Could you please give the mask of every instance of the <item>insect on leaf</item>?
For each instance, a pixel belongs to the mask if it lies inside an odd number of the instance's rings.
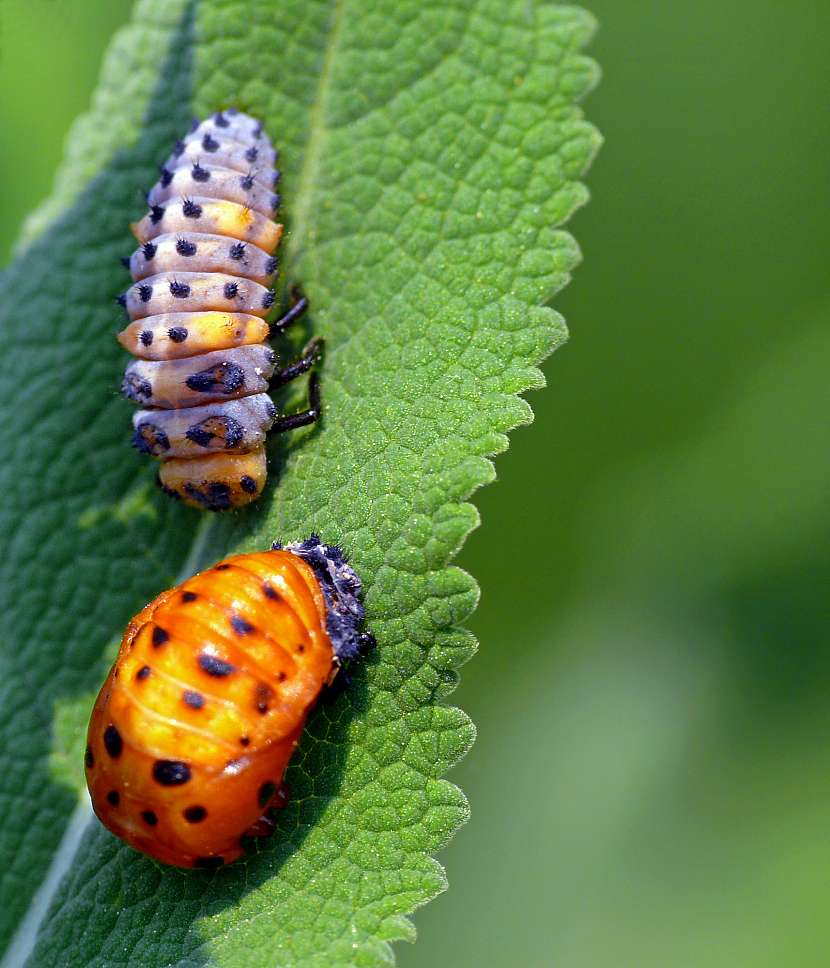
[[[8,638],[2,654],[0,924],[14,964],[34,945],[29,965],[377,966],[391,964],[390,941],[414,936],[407,915],[446,886],[434,854],[468,816],[463,794],[442,776],[471,746],[474,729],[462,712],[443,703],[475,643],[460,627],[477,602],[475,581],[449,563],[477,521],[470,494],[494,476],[490,457],[506,449],[506,432],[532,418],[519,394],[544,382],[537,365],[566,335],[561,319],[546,305],[579,261],[576,244],[560,226],[587,197],[580,180],[599,143],[576,103],[596,82],[596,67],[581,53],[594,25],[579,7],[523,0],[383,0],[373,5],[325,0],[200,0],[140,0],[133,25],[116,39],[93,111],[77,128],[56,197],[32,224],[29,243],[3,277],[0,369],[8,457],[2,464],[4,554],[0,584]],[[166,586],[227,554],[303,537],[313,531],[346,547],[365,584],[368,618],[380,644],[348,689],[317,707],[287,776],[291,797],[276,835],[247,860],[217,872],[183,872],[157,866],[85,819],[80,770],[86,716],[127,619]],[[269,441],[270,484],[260,502],[231,516],[201,516],[154,491],[150,462],[128,448],[130,405],[116,394],[126,358],[113,337],[122,323],[114,298],[126,283],[118,258],[132,251],[127,223],[143,214],[141,198],[189,117],[234,105],[259,117],[281,152],[283,210],[288,232],[281,250],[284,282],[301,281],[312,302],[307,331],[325,336],[322,424]],[[73,812],[81,843],[57,852]],[[302,402],[302,385],[275,400],[288,408]],[[103,126],[120,131],[117,145],[97,134]]]

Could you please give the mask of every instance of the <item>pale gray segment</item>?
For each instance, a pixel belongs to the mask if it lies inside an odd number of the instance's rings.
[[[172,409],[198,406],[212,401],[239,398],[267,391],[269,380],[275,369],[276,356],[270,347],[259,343],[179,359],[159,361],[133,360],[126,369],[121,389],[125,396],[145,406]]]
[[[189,137],[201,139],[206,132],[217,138],[224,137],[231,138],[244,143],[270,145],[270,141],[260,121],[255,118],[240,112],[233,113],[226,111],[217,113],[203,120],[189,133]]]
[[[146,278],[127,289],[125,307],[131,320],[141,319],[148,316],[174,312],[196,312],[210,310],[245,313],[250,312],[261,316],[273,303],[273,293],[265,287],[251,280],[220,272],[164,272]]]
[[[233,139],[223,134],[219,136],[209,133],[200,135],[192,134],[183,139],[165,162],[163,167],[170,171],[183,167],[190,167],[195,163],[220,165],[242,172],[247,172],[253,168],[273,169],[276,164],[277,153],[265,137],[257,142],[244,143]]]
[[[265,279],[273,275],[276,269],[276,259],[255,245],[221,235],[193,232],[167,233],[156,237],[148,246],[141,246],[130,256],[130,271],[134,280],[138,281],[152,274],[193,271],[198,272],[221,272],[256,279]]]
[[[139,450],[160,457],[195,457],[214,452],[247,453],[264,443],[266,435],[277,415],[277,409],[267,394],[261,393],[239,399],[219,402],[178,410],[139,410],[133,415],[134,444]]]
[[[147,201],[150,206],[161,205],[173,198],[197,195],[222,199],[246,206],[270,218],[274,215],[280,201],[274,190],[275,174],[273,169],[260,170],[256,176],[209,164],[203,164],[198,167],[180,168],[168,173],[154,185],[148,194]]]

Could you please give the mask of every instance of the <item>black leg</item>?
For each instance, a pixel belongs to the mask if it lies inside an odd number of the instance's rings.
[[[298,413],[286,415],[277,418],[271,428],[276,432],[282,432],[291,430],[314,423],[319,419],[321,412],[321,399],[318,373],[314,372],[309,379],[309,408]]]
[[[303,295],[298,287],[294,287],[291,292],[293,303],[283,316],[270,325],[270,334],[282,333],[306,312],[309,306],[308,299]]]
[[[301,357],[272,376],[271,381],[273,387],[289,382],[307,371],[317,362],[321,359],[324,342],[321,338],[314,338],[303,348]]]

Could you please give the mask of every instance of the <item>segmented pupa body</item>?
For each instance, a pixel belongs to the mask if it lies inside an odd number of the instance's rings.
[[[267,475],[264,441],[269,429],[285,431],[314,422],[320,414],[319,385],[315,374],[310,378],[308,410],[280,416],[267,393],[269,382],[284,383],[309,370],[320,357],[322,341],[311,341],[298,360],[281,369],[267,341],[270,331],[282,331],[305,311],[308,302],[302,297],[271,327],[265,319],[275,303],[276,250],[284,227],[274,220],[280,204],[275,150],[257,119],[231,109],[195,124],[162,166],[160,178],[147,195],[150,212],[131,227],[141,246],[125,261],[135,282],[119,299],[131,321],[117,339],[136,359],[127,366],[122,386],[123,393],[142,407],[133,417],[133,444],[141,451],[161,459],[159,478],[162,489],[193,506],[218,511],[249,503],[261,494]]]

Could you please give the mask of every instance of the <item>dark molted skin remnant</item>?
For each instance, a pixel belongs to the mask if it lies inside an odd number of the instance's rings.
[[[280,177],[276,165],[277,153],[258,120],[230,108],[194,124],[159,167],[159,179],[147,195],[149,212],[133,226],[140,247],[124,262],[135,282],[119,299],[133,324],[118,335],[120,343],[139,359],[122,383],[123,394],[149,410],[134,420],[133,445],[141,452],[162,461],[157,480],[162,491],[193,507],[213,511],[229,510],[252,502],[263,492],[267,475],[265,435],[269,429],[284,432],[314,423],[321,415],[319,379],[310,379],[307,408],[280,417],[275,409],[265,419],[262,408],[244,411],[241,422],[237,410],[214,410],[209,421],[158,420],[150,414],[159,410],[180,412],[203,403],[183,393],[183,387],[205,396],[204,403],[228,404],[265,391],[271,374],[277,386],[300,377],[321,360],[321,340],[272,374],[275,364],[255,362],[249,372],[230,360],[215,366],[216,356],[198,366],[198,357],[219,351],[238,351],[265,343],[270,325],[263,321],[278,301],[273,282],[279,264],[274,252],[283,232],[275,217],[281,198],[272,192]],[[309,302],[297,293],[281,318],[271,323],[269,335],[280,334],[303,315]],[[194,364],[183,371],[175,366],[192,358]]]

